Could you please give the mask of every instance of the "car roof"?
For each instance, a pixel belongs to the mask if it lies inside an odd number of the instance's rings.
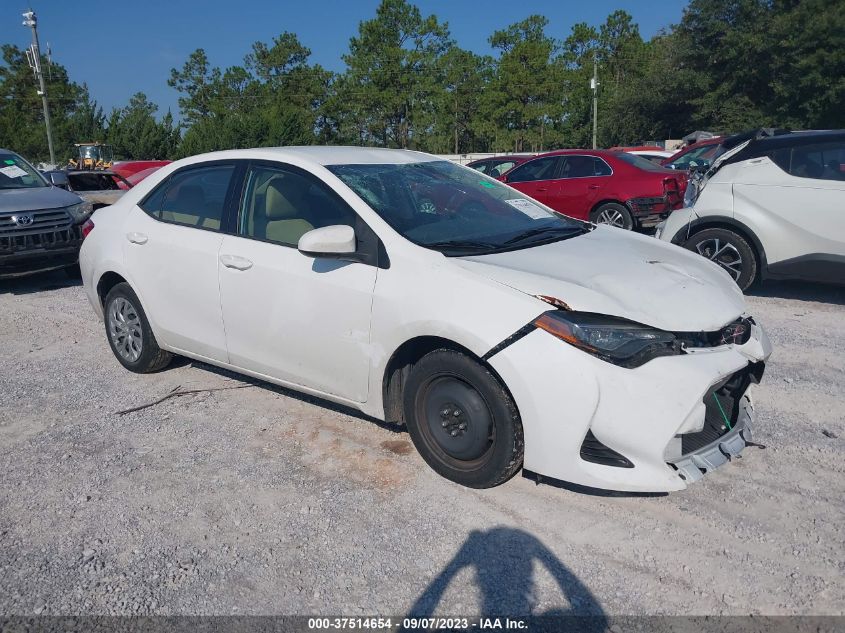
[[[508,154],[504,155],[499,155],[487,157],[476,159],[467,164],[471,164],[481,162],[495,160],[528,160],[535,157],[535,155],[529,154]]]
[[[191,157],[190,163],[211,160],[240,159],[247,158],[273,160],[283,160],[291,158],[322,166],[342,164],[405,164],[446,160],[437,156],[411,150],[345,146],[290,146],[218,151]]]
[[[548,156],[566,155],[575,154],[581,154],[601,156],[612,156],[625,152],[614,150],[592,149],[585,149],[570,148],[551,151],[540,154],[533,158],[538,158]]]
[[[723,164],[729,164],[739,162],[766,155],[776,150],[812,144],[831,142],[845,142],[845,130],[825,130],[821,131],[793,132],[760,138],[752,138],[747,146],[726,160]],[[738,135],[730,139],[737,141],[732,144],[733,147],[747,139],[740,138],[746,135]]]

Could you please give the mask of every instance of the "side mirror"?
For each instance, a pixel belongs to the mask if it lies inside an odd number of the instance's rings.
[[[339,259],[353,259],[356,252],[356,238],[354,229],[346,225],[334,225],[310,230],[299,239],[298,250],[305,255],[316,257]]]
[[[59,187],[65,189],[69,189],[69,181],[66,173],[62,171],[52,171],[48,173],[49,180],[53,186]]]

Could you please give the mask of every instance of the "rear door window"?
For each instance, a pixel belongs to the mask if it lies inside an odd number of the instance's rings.
[[[491,163],[492,167],[489,173],[489,175],[493,177],[497,177],[503,174],[509,170],[515,165],[515,161],[509,160],[495,163]]]
[[[830,142],[786,148],[774,151],[769,156],[781,169],[794,176],[803,178],[827,180],[845,180],[845,142]]]
[[[605,161],[598,157],[588,156],[569,155],[561,158],[562,163],[559,172],[559,178],[580,178],[600,176],[608,176],[612,174],[611,168]]]
[[[160,220],[171,223],[211,230],[220,230],[225,210],[226,198],[235,168],[234,165],[228,164],[189,169],[175,174],[151,193],[140,205],[147,213]]]

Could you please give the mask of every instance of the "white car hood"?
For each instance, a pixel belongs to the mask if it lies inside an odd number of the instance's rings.
[[[588,234],[536,247],[496,254],[453,258],[453,262],[468,270],[531,295],[544,295],[558,298],[573,310],[617,316],[669,331],[714,331],[736,319],[745,309],[744,297],[729,275],[715,264],[685,249],[649,237],[600,225]]]

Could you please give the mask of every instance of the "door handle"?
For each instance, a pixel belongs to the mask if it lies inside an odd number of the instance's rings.
[[[247,270],[253,266],[253,262],[245,258],[237,256],[225,254],[219,257],[221,263],[225,267],[242,271]]]
[[[135,232],[131,232],[126,234],[127,240],[131,243],[141,245],[145,244],[149,240],[146,234]]]
[[[537,188],[537,191],[540,192],[545,192],[549,190],[546,188]]]
[[[593,184],[588,186],[589,189],[593,189],[593,190],[601,188],[597,185]]]

